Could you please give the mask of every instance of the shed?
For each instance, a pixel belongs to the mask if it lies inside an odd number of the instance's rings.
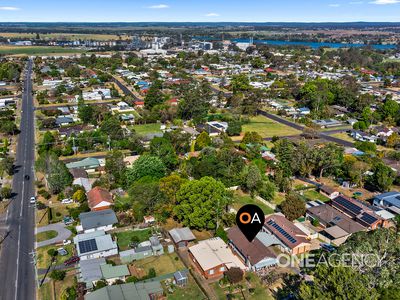
[[[187,284],[188,282],[188,277],[187,272],[182,271],[178,271],[174,273],[174,279],[176,283],[176,285],[181,286],[183,286]]]
[[[177,248],[186,247],[190,241],[192,241],[196,239],[196,238],[188,227],[183,227],[185,228],[175,228],[169,231],[169,233],[175,244]]]

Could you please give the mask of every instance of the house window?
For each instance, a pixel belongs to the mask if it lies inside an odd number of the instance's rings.
[[[214,270],[212,269],[210,270],[209,271],[209,275],[213,275],[214,274]]]
[[[222,272],[226,270],[224,269],[226,268],[222,267],[219,269],[221,273]]]

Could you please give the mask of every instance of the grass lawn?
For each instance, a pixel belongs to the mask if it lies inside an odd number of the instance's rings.
[[[274,200],[273,198],[273,203],[277,205],[280,205],[285,199],[285,193],[281,193],[277,192],[275,195]]]
[[[206,298],[194,280],[190,275],[188,284],[184,287],[175,287],[174,292],[171,294],[167,294],[167,299],[170,300],[185,300],[190,299],[194,300],[200,299],[198,300],[206,299]]]
[[[315,201],[315,200],[319,200],[323,202],[328,202],[330,199],[327,197],[321,194],[317,191],[313,189],[308,189],[310,190],[305,190],[303,191],[303,195],[310,200]]]
[[[72,48],[54,47],[48,46],[49,47],[43,46],[0,46],[0,54],[7,55],[35,55],[58,54],[66,54],[81,53],[85,52],[82,49]]]
[[[118,247],[119,247],[120,251],[128,249],[132,239],[135,235],[138,239],[140,243],[141,242],[148,240],[151,235],[152,234],[151,229],[146,229],[144,230],[135,230],[137,231],[132,230],[123,232],[116,233]]]
[[[134,265],[138,268],[142,268],[147,275],[151,268],[155,269],[157,276],[158,276],[175,272],[175,271],[185,269],[185,267],[175,252],[170,254],[166,254],[159,256],[155,256],[136,261],[135,260]]]
[[[276,136],[284,136],[301,134],[301,132],[288,126],[282,124],[274,121],[266,117],[259,115],[250,119],[250,123],[242,125],[242,129],[243,133],[253,131],[257,132],[264,138]]]
[[[47,252],[49,249],[53,249],[57,250],[58,246],[50,245],[49,246],[41,247],[36,250],[37,264],[38,269],[43,268],[43,269],[48,267],[51,261],[51,258]],[[65,246],[62,247],[67,251],[68,251],[68,255],[63,256],[57,255],[54,265],[62,264],[62,263],[73,255],[74,246],[75,245],[72,244]]]
[[[75,274],[68,274],[64,279],[63,281],[56,281],[55,283],[56,299],[62,299],[62,295],[66,289],[67,288],[76,285],[76,276],[73,275]]]
[[[245,297],[244,299],[241,292],[234,294],[232,299],[240,299],[263,300],[272,300],[273,298],[272,296],[263,285],[258,277],[255,274],[249,273],[245,275],[250,277],[249,283],[254,292],[250,295],[248,283],[244,280],[240,283],[244,287],[243,292]],[[219,298],[221,300],[227,299],[225,295],[229,294],[229,287],[223,287],[225,288],[220,287],[218,282],[211,284]]]
[[[42,285],[39,290],[39,299],[42,300],[53,300],[53,282],[51,281],[49,282],[47,282]]]
[[[344,132],[345,133],[338,133],[330,135],[330,136],[338,138],[345,141],[351,142],[355,142],[353,138],[348,135],[348,134]]]
[[[132,130],[133,129],[139,134],[143,135],[155,133],[159,133],[161,132],[160,127],[161,125],[158,123],[153,123],[149,124],[144,124],[136,125],[132,126]]]
[[[58,235],[57,231],[51,230],[49,231],[47,231],[39,233],[36,236],[36,241],[39,242],[45,241],[56,237]]]
[[[238,210],[243,206],[247,204],[253,204],[259,206],[263,211],[265,215],[274,213],[273,209],[254,198],[254,199],[250,197],[250,196],[240,192],[238,192],[234,194],[233,203],[233,208],[237,210]]]

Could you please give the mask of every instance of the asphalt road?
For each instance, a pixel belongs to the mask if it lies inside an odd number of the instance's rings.
[[[32,62],[28,61],[27,74],[24,81],[24,91],[22,99],[22,106],[20,130],[15,162],[16,170],[14,175],[12,187],[14,196],[10,203],[6,217],[6,222],[8,234],[2,245],[0,260],[0,300],[31,300],[36,298],[35,287],[35,273],[32,254],[34,247],[34,207],[29,202],[30,197],[34,195],[34,175],[33,171],[34,155],[34,115],[32,93],[32,84],[30,76],[32,72]],[[29,175],[30,179],[26,180],[24,175]]]
[[[112,77],[111,80],[112,81],[117,84],[120,89],[122,90],[125,95],[129,95],[132,96],[135,101],[142,101],[142,99],[138,98],[133,92],[129,90],[127,86],[126,86],[118,80],[116,78]]]
[[[329,135],[336,133],[344,131],[342,130],[330,130],[332,131],[324,132],[319,132],[318,136],[323,139],[330,142],[333,142],[346,147],[353,147],[354,145],[352,142],[346,141]],[[298,124],[279,117],[273,114],[263,111],[259,110],[258,113],[275,121],[303,132],[304,126]]]

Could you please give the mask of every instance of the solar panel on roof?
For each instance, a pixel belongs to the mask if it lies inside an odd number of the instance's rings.
[[[85,253],[93,251],[98,250],[97,245],[95,239],[92,239],[88,240],[79,242],[78,246],[79,246],[80,253]]]
[[[282,236],[286,238],[290,242],[294,244],[295,242],[296,244],[296,239],[293,237],[288,233],[281,227],[272,220],[270,220],[266,223],[269,225],[272,225],[278,232],[282,234]]]
[[[342,197],[337,197],[339,198],[334,199],[334,202],[338,202],[337,203],[345,208],[352,213],[356,215],[360,213],[362,210],[362,208],[358,206],[353,203]]]
[[[369,214],[365,213],[361,218],[362,221],[366,222],[366,223],[371,225],[371,224],[375,223],[378,219],[373,216]]]

